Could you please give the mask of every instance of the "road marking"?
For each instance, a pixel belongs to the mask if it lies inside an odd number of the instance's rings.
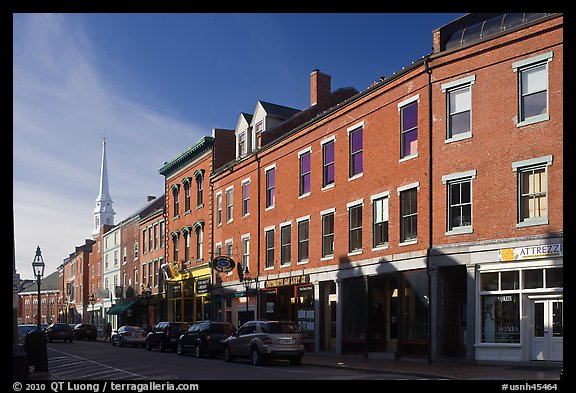
[[[51,348],[48,349],[66,356],[61,356],[48,359],[49,369],[52,375],[56,379],[98,379],[102,378],[111,379],[149,379],[146,376],[117,368],[95,361],[72,354]],[[76,370],[70,371],[70,368],[82,367],[85,371],[80,373]],[[112,375],[118,375],[118,377],[111,378]],[[98,377],[91,378],[101,374],[105,374]]]

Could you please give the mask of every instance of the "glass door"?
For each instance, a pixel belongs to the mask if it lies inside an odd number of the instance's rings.
[[[533,327],[531,343],[531,360],[554,361],[563,361],[563,299],[539,299],[533,301],[532,314],[532,321]]]

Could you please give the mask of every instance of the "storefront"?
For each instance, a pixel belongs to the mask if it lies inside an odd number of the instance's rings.
[[[539,243],[499,249],[496,261],[477,264],[477,284],[476,335],[475,339],[476,353],[476,361],[563,361],[563,244],[559,243]]]
[[[200,269],[193,270],[177,275],[173,278],[167,279],[167,314],[168,321],[175,322],[193,322],[211,319],[210,278],[210,268],[205,267]]]
[[[314,285],[310,283],[310,275],[300,275],[268,280],[264,281],[264,288],[260,290],[260,314],[264,319],[275,320],[289,320],[297,323],[304,337],[304,342],[308,350],[313,351],[314,347],[315,325],[315,319]]]
[[[364,276],[349,278],[342,281],[343,303],[342,353],[366,354],[371,353],[377,353],[381,356],[390,358],[401,357],[426,357],[428,353],[429,342],[428,323],[429,303],[428,294],[428,279],[425,269],[411,271],[395,272],[371,276]]]

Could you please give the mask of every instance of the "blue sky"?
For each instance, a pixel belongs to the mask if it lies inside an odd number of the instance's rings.
[[[165,179],[157,172],[160,167],[215,128],[234,128],[240,112],[252,113],[258,99],[304,110],[309,104],[309,75],[315,68],[332,76],[332,89],[351,86],[362,92],[380,78],[398,71],[431,52],[433,30],[464,14],[406,13],[334,13],[324,14],[280,13],[272,14],[200,13],[72,13],[54,14],[14,13],[13,18],[13,203],[16,267],[22,278],[33,278],[31,265],[37,245],[41,247],[47,275],[53,272],[73,250],[91,236],[95,199],[98,194],[102,136],[106,137],[109,184],[118,223],[143,205],[147,195],[161,195]]]

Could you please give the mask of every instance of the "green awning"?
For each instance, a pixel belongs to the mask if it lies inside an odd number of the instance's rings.
[[[126,311],[130,309],[135,305],[136,301],[127,301],[125,302],[116,304],[109,308],[107,312],[108,315],[117,315],[125,313]]]

